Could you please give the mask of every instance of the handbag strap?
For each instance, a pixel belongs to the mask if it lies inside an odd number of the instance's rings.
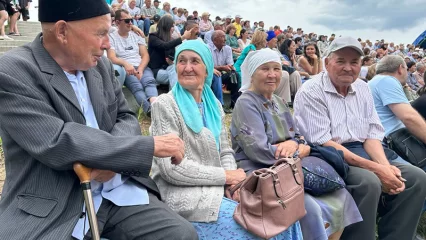
[[[248,180],[251,176],[251,175],[244,180],[240,182],[233,187],[228,189],[229,193],[231,197],[233,196],[234,192],[241,188],[244,182]]]

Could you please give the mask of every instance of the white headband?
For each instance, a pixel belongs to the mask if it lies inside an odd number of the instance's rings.
[[[263,49],[250,52],[249,53],[245,59],[241,67],[242,86],[239,91],[243,92],[249,89],[251,85],[251,78],[254,73],[257,69],[260,66],[265,63],[272,62],[276,62],[280,64],[281,64],[281,60],[280,57],[277,52],[268,48]]]

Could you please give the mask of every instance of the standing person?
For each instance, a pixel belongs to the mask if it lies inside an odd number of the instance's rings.
[[[150,115],[151,109],[151,103],[154,102],[158,94],[154,77],[151,69],[147,67],[149,60],[149,55],[146,46],[145,39],[139,36],[131,30],[131,17],[128,11],[124,10],[118,10],[115,16],[116,26],[118,26],[118,30],[109,34],[111,46],[111,48],[107,50],[108,57],[112,62],[114,64],[124,67],[126,74],[124,85],[131,91],[140,107],[142,107],[144,112]]]
[[[153,156],[163,157],[174,156],[173,162],[177,164],[183,159],[184,146],[181,139],[173,134],[154,137],[143,137],[136,116],[129,109],[120,87],[114,76],[112,63],[102,55],[109,46],[108,32],[111,26],[110,9],[104,0],[83,0],[65,1],[60,4],[55,0],[39,0],[39,18],[43,30],[32,43],[7,53],[0,58],[0,74],[1,78],[0,95],[2,102],[0,113],[1,136],[4,149],[7,175],[0,203],[0,239],[16,240],[21,239],[91,239],[84,211],[83,196],[78,177],[73,170],[73,164],[77,161],[91,169],[92,191],[101,236],[110,239],[197,239],[196,232],[190,223],[175,213],[162,202],[156,185],[149,177]]]
[[[383,240],[398,239],[413,239],[414,237],[426,196],[426,174],[420,169],[404,162],[396,153],[382,145],[384,130],[374,106],[374,101],[367,84],[358,78],[361,66],[361,57],[363,53],[360,43],[356,39],[349,37],[338,37],[330,45],[325,63],[326,70],[304,84],[299,91],[294,102],[294,114],[296,127],[310,144],[333,147],[343,152],[344,158],[349,165],[349,171],[345,182],[357,205],[364,221],[346,227],[341,239],[366,240],[376,240],[376,221],[379,216],[377,228],[378,238]]]
[[[26,21],[30,19],[29,12],[30,6],[30,2],[31,4],[32,0],[19,0],[19,5],[18,9],[20,12],[22,16],[23,21]]]
[[[9,6],[7,0],[0,0],[0,40],[13,40],[12,38],[8,37],[5,33],[5,27],[4,25],[6,21],[7,21],[9,17],[8,10]]]
[[[5,25],[4,27],[5,22],[9,20],[10,19],[9,23],[10,27],[8,35],[16,36],[20,36],[17,25],[17,21],[19,17],[20,13],[16,7],[15,2],[11,0],[0,0],[0,40],[13,40],[13,39],[7,36],[5,32]]]

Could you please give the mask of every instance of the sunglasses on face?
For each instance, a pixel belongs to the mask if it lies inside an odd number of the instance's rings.
[[[123,21],[127,24],[131,23],[132,21],[132,19],[122,19],[118,21]]]

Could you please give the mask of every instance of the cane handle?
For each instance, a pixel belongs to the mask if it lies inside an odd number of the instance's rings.
[[[75,172],[79,178],[80,179],[80,183],[85,183],[90,182],[91,178],[91,168],[86,167],[80,163],[76,162],[75,164],[74,162],[73,168]]]

